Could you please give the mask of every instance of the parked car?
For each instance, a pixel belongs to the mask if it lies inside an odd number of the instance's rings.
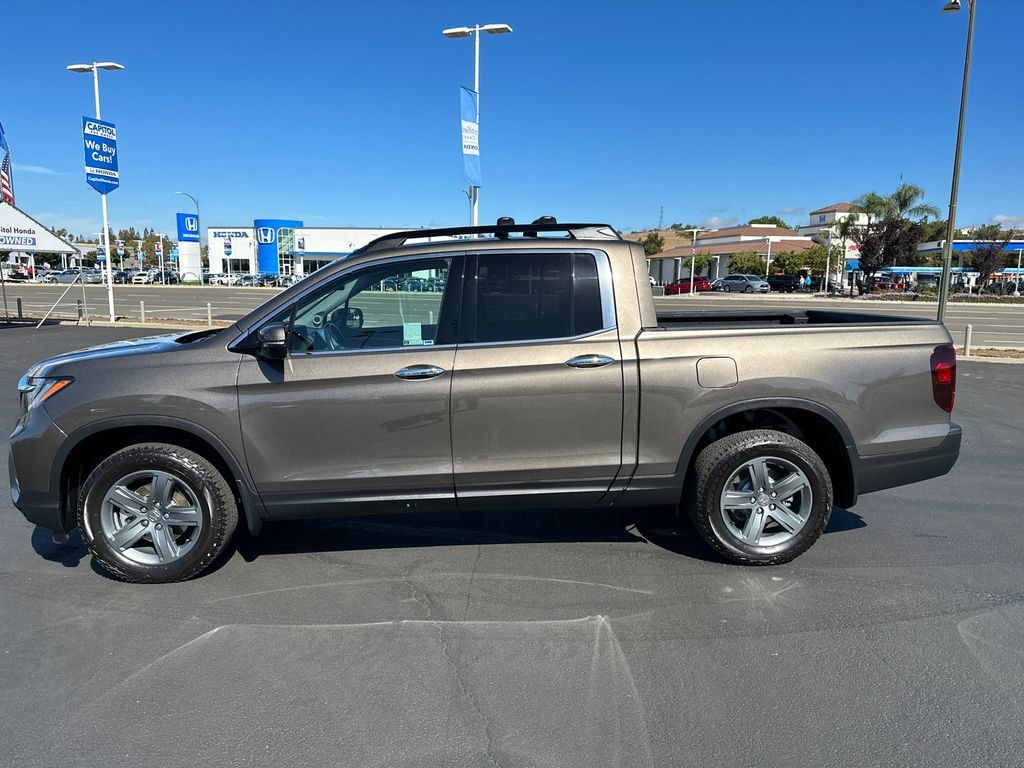
[[[826,527],[833,505],[848,510],[862,494],[946,474],[958,458],[962,430],[951,422],[957,364],[950,334],[939,321],[842,310],[658,311],[648,285],[644,249],[605,225],[568,225],[561,237],[515,236],[538,228],[504,224],[465,230],[466,240],[425,241],[453,230],[392,232],[279,294],[227,328],[149,337],[61,355],[36,363],[19,382],[20,411],[10,439],[12,501],[30,522],[63,534],[76,526],[99,566],[124,581],[168,583],[204,572],[226,549],[239,521],[255,534],[267,520],[394,511],[621,507],[682,505],[709,546],[723,559],[742,565],[786,563],[810,547]],[[380,281],[432,272],[449,275],[443,294],[408,305],[402,296],[377,292]],[[504,284],[502,293],[491,293],[484,274]],[[111,407],[111,382],[117,382],[116,408]]]
[[[55,274],[60,271],[48,268],[37,268],[34,277],[34,282],[40,283],[47,282],[46,278],[48,275]]]
[[[272,284],[277,287],[289,287],[295,284],[301,279],[299,276],[292,274],[283,274],[276,276]]]
[[[870,287],[870,291],[881,292],[892,292],[898,290],[898,286],[896,281],[887,277],[875,277],[871,280]]]
[[[131,282],[131,274],[125,270],[115,270],[112,276],[113,282],[119,284],[127,284]]]
[[[803,290],[804,278],[798,275],[770,275],[765,279],[772,291],[790,293]]]
[[[85,268],[81,270],[77,269],[67,269],[47,275],[46,282],[55,283],[72,283],[77,281],[81,274],[81,281],[87,284],[96,284],[104,282],[102,274],[99,270]]]
[[[724,292],[734,292],[753,293],[755,292],[766,293],[771,290],[769,283],[763,279],[754,275],[740,274],[730,274],[721,279]]]
[[[666,295],[690,294],[691,290],[691,279],[687,277],[669,283],[664,286]],[[711,283],[706,277],[698,275],[693,279],[694,289],[695,292],[707,292],[712,290]]]

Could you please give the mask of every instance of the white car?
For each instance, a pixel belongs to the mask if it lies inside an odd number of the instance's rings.
[[[158,273],[156,271],[148,270],[142,270],[133,275],[131,280],[132,284],[152,284],[155,280]]]

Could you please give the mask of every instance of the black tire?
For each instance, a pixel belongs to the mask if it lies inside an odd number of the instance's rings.
[[[731,288],[729,285],[725,285],[724,287],[724,291],[727,292],[731,292]]]
[[[830,476],[822,460],[807,444],[786,433],[765,429],[746,431],[727,436],[710,444],[701,451],[693,466],[694,491],[689,506],[690,516],[697,530],[714,551],[729,562],[746,565],[774,565],[788,562],[804,552],[817,540],[827,525],[833,505],[833,490]],[[812,500],[805,525],[785,543],[770,546],[752,546],[735,535],[726,524],[722,511],[721,498],[727,482],[736,470],[748,461],[761,456],[780,457],[798,467],[809,480]]]
[[[753,288],[749,285],[747,285],[744,290],[745,293],[751,293],[753,292]]]
[[[79,496],[78,522],[85,545],[101,567],[115,578],[132,583],[162,583],[186,580],[208,569],[225,550],[237,527],[238,510],[234,494],[229,484],[217,468],[199,454],[176,445],[156,443],[131,445],[117,451],[97,466],[90,474]],[[179,558],[163,564],[141,564],[126,557],[116,549],[103,532],[101,510],[106,492],[121,478],[134,472],[143,472],[149,470],[169,472],[188,485],[197,498],[202,524],[194,545]]]

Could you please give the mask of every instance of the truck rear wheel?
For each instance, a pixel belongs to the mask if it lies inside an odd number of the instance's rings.
[[[690,508],[691,517],[700,534],[717,553],[730,562],[751,565],[770,565],[788,562],[808,549],[818,538],[827,524],[833,504],[833,491],[830,476],[819,456],[805,443],[788,434],[773,430],[749,430],[724,437],[705,447],[698,456],[694,465],[695,499]]]
[[[114,453],[91,472],[80,494],[78,520],[85,546],[107,572],[123,581],[159,583],[185,580],[205,570],[220,556],[237,527],[238,511],[233,492],[225,479],[215,466],[199,454],[171,444],[149,443],[129,446]]]

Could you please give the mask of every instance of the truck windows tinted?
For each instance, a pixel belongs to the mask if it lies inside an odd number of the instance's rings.
[[[599,277],[594,255],[589,254],[481,254],[478,259],[475,342],[493,342],[571,337],[600,330],[603,326]]]

